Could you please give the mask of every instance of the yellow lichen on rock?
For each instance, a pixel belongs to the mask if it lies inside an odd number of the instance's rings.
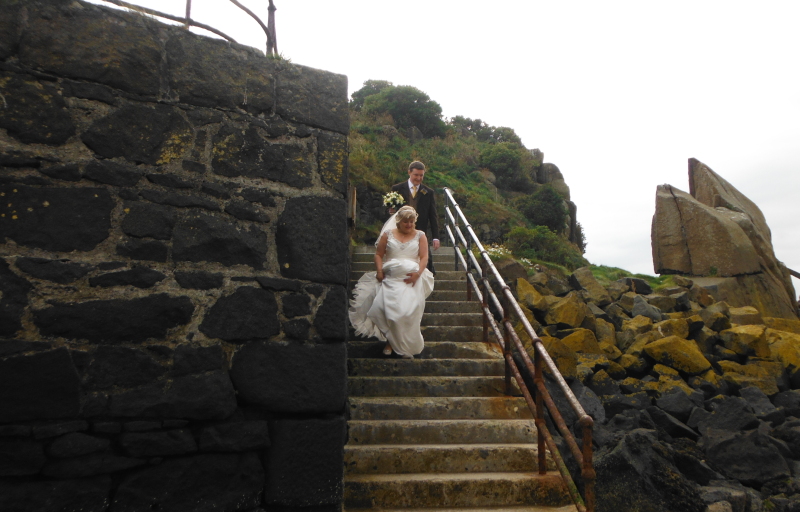
[[[791,319],[771,317],[764,317],[763,319],[764,323],[768,328],[792,333],[800,335],[800,320],[795,319]]]
[[[684,339],[688,338],[689,332],[688,322],[684,319],[671,319],[659,322],[653,325],[653,329],[661,333],[664,337],[673,336],[677,336]]]
[[[733,361],[722,360],[719,364],[723,371],[723,379],[731,385],[737,390],[749,386],[754,386],[758,388],[768,396],[776,395],[779,391],[775,377],[766,369],[757,365],[742,365]]]
[[[723,331],[720,333],[724,346],[735,353],[740,355],[753,356],[764,358],[770,357],[770,348],[767,342],[765,332],[767,328],[763,325],[740,325]]]
[[[546,311],[548,305],[543,295],[536,290],[528,281],[522,278],[517,278],[517,288],[516,288],[518,300],[528,307],[542,312]]]
[[[677,336],[671,336],[655,341],[649,344],[644,347],[644,352],[658,362],[675,369],[688,374],[699,374],[709,369],[711,365],[698,348],[695,342],[681,338]]]
[[[561,341],[576,353],[587,353],[605,355],[605,352],[601,349],[593,332],[588,329],[577,329]]]

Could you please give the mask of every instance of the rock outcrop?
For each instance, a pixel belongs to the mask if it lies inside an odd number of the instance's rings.
[[[707,289],[714,298],[737,307],[752,305],[769,317],[797,318],[797,305],[794,299],[795,293],[787,268],[776,258],[771,242],[771,234],[763,214],[756,205],[729,183],[701,162],[690,158],[689,163],[690,194],[669,185],[660,185],[657,190],[651,237],[655,273],[676,274],[704,278],[693,280]]]

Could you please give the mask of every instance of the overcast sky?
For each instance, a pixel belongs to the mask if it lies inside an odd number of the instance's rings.
[[[275,0],[278,50],[292,62],[348,75],[350,94],[371,78],[419,88],[440,104],[446,117],[460,115],[515,129],[528,148],[537,148],[564,173],[588,241],[586,256],[591,262],[653,275],[650,233],[657,184],[668,183],[688,192],[688,158],[697,157],[760,206],[771,228],[777,257],[800,272],[800,26],[800,1],[651,1],[486,0]],[[233,36],[238,42],[265,49],[265,37],[255,22],[227,0],[193,0],[193,17]],[[139,4],[182,16],[185,0],[134,0]],[[268,0],[240,0],[267,21]]]

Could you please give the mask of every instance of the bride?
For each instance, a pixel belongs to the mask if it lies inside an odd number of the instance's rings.
[[[428,257],[428,243],[425,233],[415,229],[417,214],[412,206],[404,206],[386,222],[378,239],[374,260],[377,271],[364,274],[356,285],[349,313],[350,320],[357,334],[363,336],[373,336],[383,341],[388,341],[382,353],[390,356],[393,351],[405,358],[411,359],[422,351],[424,342],[420,329],[420,325],[425,305],[425,300],[433,290],[434,282],[433,274],[426,268]]]

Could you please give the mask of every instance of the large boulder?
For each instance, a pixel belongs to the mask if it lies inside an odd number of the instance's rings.
[[[766,316],[797,319],[797,305],[794,301],[795,293],[786,267],[776,258],[771,242],[771,235],[763,214],[756,205],[729,183],[699,161],[690,158],[689,165],[690,195],[670,185],[659,185],[656,195],[656,208],[652,224],[651,237],[655,272],[663,274],[682,274],[702,277],[693,281],[701,286],[716,286],[715,290],[708,289],[717,300],[724,300],[736,307],[755,306]],[[703,278],[711,278],[717,282],[704,282]]]

